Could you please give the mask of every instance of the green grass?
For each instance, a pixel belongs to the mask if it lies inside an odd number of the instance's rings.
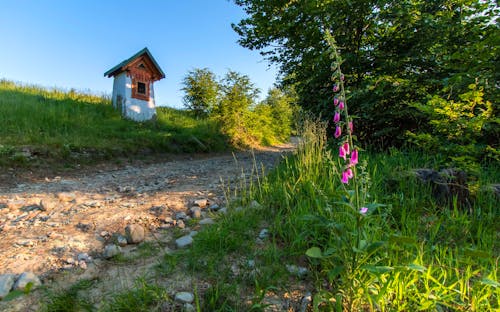
[[[37,161],[54,160],[63,160],[69,163],[111,158],[117,156],[127,156],[151,153],[183,153],[219,151],[227,149],[227,138],[222,135],[214,122],[207,120],[197,120],[189,112],[163,107],[157,109],[157,121],[138,123],[123,119],[117,111],[112,108],[109,98],[70,91],[50,90],[34,86],[17,84],[6,80],[0,80],[0,154],[0,165],[29,165]]]

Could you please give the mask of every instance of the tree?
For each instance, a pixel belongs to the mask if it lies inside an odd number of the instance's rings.
[[[249,16],[232,27],[240,35],[239,43],[245,47],[260,51],[267,59],[279,65],[283,84],[295,86],[301,106],[326,118],[331,118],[333,95],[331,91],[330,66],[324,34],[327,30],[332,33],[342,50],[347,87],[352,91],[349,95],[350,108],[359,119],[356,135],[366,143],[383,147],[405,143],[405,131],[417,132],[427,125],[428,116],[415,108],[415,104],[425,104],[432,95],[438,94],[445,96],[445,90],[453,90],[452,95],[457,98],[467,92],[467,88],[480,74],[485,99],[498,104],[499,69],[498,50],[499,27],[496,18],[499,9],[494,1],[458,0],[423,1],[419,0],[301,0],[292,2],[276,0],[235,0],[236,4],[242,7]]]
[[[291,136],[292,120],[294,114],[295,94],[291,91],[284,91],[277,88],[273,88],[268,91],[268,95],[262,104],[269,107],[272,120],[272,127],[274,135],[278,140],[283,141],[287,140]]]
[[[198,116],[207,116],[212,110],[216,104],[220,85],[219,87],[215,74],[207,68],[199,69],[201,68],[197,68],[190,71],[184,78],[182,82],[183,86],[182,90],[186,93],[183,98],[184,105]]]
[[[212,117],[219,121],[223,130],[232,140],[234,145],[246,145],[247,124],[250,109],[254,106],[259,93],[259,89],[255,87],[248,76],[230,70],[220,82],[220,98],[213,112]]]

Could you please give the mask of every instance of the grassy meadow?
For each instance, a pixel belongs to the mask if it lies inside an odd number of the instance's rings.
[[[255,168],[253,178],[227,187],[228,214],[217,216],[217,223],[199,232],[190,249],[183,249],[161,256],[153,275],[138,281],[132,289],[113,295],[97,309],[83,291],[77,292],[72,288],[62,293],[47,293],[46,311],[75,311],[74,306],[87,311],[161,311],[161,303],[172,299],[161,285],[171,278],[178,278],[179,271],[192,277],[196,311],[269,311],[268,297],[273,294],[281,295],[311,290],[313,311],[498,311],[500,296],[498,277],[500,209],[498,199],[489,186],[500,179],[500,169],[496,166],[485,167],[481,174],[470,178],[469,183],[472,204],[470,209],[462,209],[454,202],[443,205],[434,200],[430,186],[415,178],[414,169],[438,167],[441,160],[433,155],[425,155],[415,151],[390,150],[385,153],[361,152],[359,172],[362,195],[369,204],[369,212],[363,215],[351,206],[349,199],[354,189],[341,183],[337,156],[327,147],[324,127],[310,122],[302,134],[302,142],[297,152],[283,161],[279,167],[264,175],[260,168]],[[287,266],[307,267],[306,275],[291,271]],[[262,229],[268,229],[270,236],[258,239]],[[74,288],[87,284],[84,280]]]
[[[0,80],[0,166],[27,166],[46,161],[63,162],[68,164],[112,158],[118,156],[126,156],[153,153],[182,153],[220,151],[228,148],[227,139],[222,135],[214,122],[207,120],[197,120],[189,112],[163,107],[158,108],[156,121],[140,123],[122,119],[119,112],[113,109],[109,98],[72,91],[52,90],[30,85],[24,85],[5,80]]]

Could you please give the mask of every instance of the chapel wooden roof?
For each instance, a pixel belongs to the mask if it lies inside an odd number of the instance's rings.
[[[153,80],[159,80],[165,77],[164,73],[155,60],[146,46],[145,48],[141,50],[129,58],[120,63],[104,73],[104,76],[111,77],[119,74],[122,72],[129,70],[129,66],[135,61],[140,58],[144,59],[146,63],[148,63],[148,69],[152,72],[152,76]]]

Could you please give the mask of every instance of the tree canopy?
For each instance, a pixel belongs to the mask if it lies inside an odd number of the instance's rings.
[[[351,110],[358,119],[357,136],[363,141],[373,146],[383,147],[402,144],[408,140],[408,133],[416,133],[428,129],[430,116],[416,106],[425,105],[436,95],[450,101],[459,101],[462,95],[470,91],[469,86],[473,83],[482,89],[484,100],[495,104],[489,123],[495,122],[499,92],[500,79],[499,56],[500,36],[497,18],[499,11],[495,1],[452,0],[425,1],[421,0],[303,0],[293,1],[271,0],[234,0],[248,15],[233,27],[240,37],[239,42],[243,47],[260,51],[268,60],[279,65],[282,85],[293,85],[298,95],[298,102],[303,107],[326,118],[332,117],[332,102],[330,61],[324,34],[328,31],[333,34],[340,48],[344,61],[342,67],[345,72]],[[485,126],[478,142],[491,142],[498,133],[494,128]]]

